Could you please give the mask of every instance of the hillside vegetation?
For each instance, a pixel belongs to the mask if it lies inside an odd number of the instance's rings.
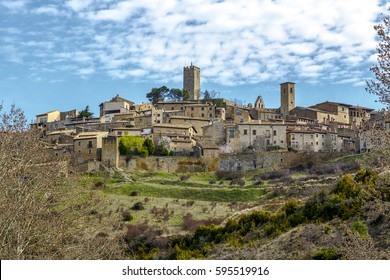
[[[106,196],[110,203],[111,210],[121,214],[126,231],[125,240],[127,247],[126,253],[129,258],[140,259],[334,259],[390,259],[389,221],[390,177],[386,172],[379,173],[368,169],[359,170],[354,157],[321,164],[301,164],[290,169],[272,170],[259,170],[247,172],[185,173],[127,173],[114,171],[91,174],[92,185]]]

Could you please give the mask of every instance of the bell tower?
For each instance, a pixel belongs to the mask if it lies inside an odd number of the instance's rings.
[[[290,111],[291,110],[295,108],[295,83],[290,82],[286,82],[281,84],[280,85],[281,107],[280,108],[281,114],[283,118],[286,118],[287,114],[288,116]]]
[[[199,100],[200,98],[200,68],[195,66],[191,64],[190,66],[185,66],[183,69],[183,89],[185,89],[189,91],[189,99],[192,100]]]

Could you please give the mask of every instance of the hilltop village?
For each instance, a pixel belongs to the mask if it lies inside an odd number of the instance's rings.
[[[174,156],[187,156],[198,159],[206,158],[215,160],[226,155],[236,155],[256,151],[273,152],[277,151],[281,154],[304,151],[323,152],[342,151],[354,153],[369,151],[374,145],[367,137],[366,123],[384,113],[365,107],[327,101],[308,107],[300,107],[295,105],[295,84],[291,82],[280,83],[280,108],[267,108],[261,96],[252,104],[243,105],[221,98],[200,98],[200,68],[193,65],[183,68],[183,89],[188,91],[189,99],[174,101],[160,101],[137,104],[118,95],[100,104],[100,115],[96,118],[78,118],[79,114],[77,110],[62,112],[57,110],[37,115],[36,120],[31,126],[39,130],[41,139],[54,154],[71,153],[80,166],[84,165],[86,170],[100,166],[111,168],[126,168],[139,167],[139,163],[129,164],[132,158],[120,154],[119,147],[121,138],[125,136],[136,136],[152,140],[155,147],[162,146]],[[158,170],[167,157],[161,157],[144,167],[145,170]],[[241,162],[231,163],[229,168],[242,168]],[[382,116],[384,126],[388,128],[390,123],[387,118]],[[255,160],[251,160],[252,168],[260,167]],[[206,166],[206,170],[218,169],[218,162],[214,167]],[[169,162],[165,162],[165,169],[169,170]],[[284,160],[277,156],[278,160]]]

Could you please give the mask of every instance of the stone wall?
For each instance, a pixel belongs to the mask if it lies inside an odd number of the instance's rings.
[[[126,170],[130,170],[150,172],[203,172],[207,170],[207,164],[205,160],[201,158],[187,157],[137,157],[127,158],[123,156],[120,156],[119,163],[119,168]]]
[[[119,153],[118,149],[119,143],[119,138],[115,136],[109,136],[105,138],[103,138],[102,146],[102,164],[107,167],[111,168],[113,167],[117,167],[119,163]]]
[[[253,170],[255,169],[275,167],[279,167],[284,164],[286,156],[287,156],[287,152],[278,152],[266,152],[259,154],[253,153],[249,154],[235,155],[220,155],[219,165],[218,170],[228,171]]]

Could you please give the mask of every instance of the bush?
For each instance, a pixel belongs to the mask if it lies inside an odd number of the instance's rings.
[[[180,181],[188,181],[191,176],[189,175],[183,175],[180,177]]]
[[[93,185],[93,189],[103,189],[107,187],[107,185],[102,181],[100,180]]]
[[[368,235],[368,228],[366,224],[359,220],[352,225],[352,229],[353,231],[358,233],[361,237],[367,237]]]
[[[231,186],[236,185],[241,186],[241,187],[245,186],[245,181],[241,179],[234,179],[236,180],[232,180],[230,184]]]
[[[195,201],[191,200],[186,202],[186,206],[189,207],[193,206],[195,203]]]
[[[375,171],[368,169],[364,170],[359,170],[356,174],[354,178],[355,181],[358,182],[365,184],[369,183],[369,182],[377,179],[378,178],[378,174]]]
[[[331,248],[325,248],[311,255],[311,259],[318,260],[339,260],[342,258],[342,254],[337,253],[337,252],[335,249]]]
[[[261,180],[259,180],[255,182],[254,185],[256,186],[260,186],[264,184],[265,183]]]
[[[138,192],[134,191],[130,193],[130,196],[134,196],[132,197],[137,196],[140,194]]]
[[[279,179],[285,176],[288,176],[289,174],[289,170],[287,169],[281,169],[283,170],[278,170],[268,171],[260,175],[260,179],[265,180],[270,180]]]
[[[243,173],[239,171],[227,171],[219,170],[215,172],[215,174],[219,180],[225,179],[226,180],[234,180],[239,179],[243,177]]]
[[[361,189],[360,188],[355,182],[350,174],[348,174],[343,176],[339,182],[336,187],[331,193],[338,194],[345,197],[346,198],[354,198],[358,197],[359,194]]]
[[[128,221],[126,222],[131,221],[133,220],[133,216],[128,212],[130,211],[123,211],[122,213],[122,217],[123,221]]]
[[[142,202],[138,202],[136,203],[135,203],[131,209],[134,210],[138,211],[143,210],[144,210],[144,206]]]

